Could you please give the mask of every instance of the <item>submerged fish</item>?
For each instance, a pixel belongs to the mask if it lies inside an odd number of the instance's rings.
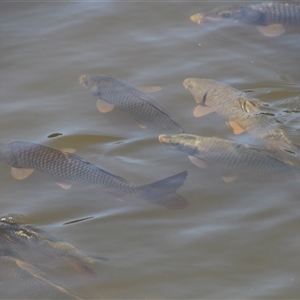
[[[186,78],[183,83],[184,87],[190,91],[198,104],[194,111],[194,117],[200,117],[209,113],[215,112],[221,115],[227,120],[229,125],[232,127],[234,134],[239,134],[245,131],[262,140],[269,148],[289,151],[295,153],[299,152],[300,148],[290,140],[282,129],[278,128],[278,123],[274,116],[264,113],[259,106],[259,100],[254,98],[249,98],[248,95],[226,84],[211,79],[197,78]]]
[[[116,106],[121,110],[131,115],[139,122],[143,124],[142,127],[146,127],[145,123],[149,123],[165,129],[169,129],[177,133],[183,132],[183,129],[158,105],[153,97],[113,77],[104,75],[82,75],[79,79],[79,83],[85,86],[92,94],[98,98],[97,105],[100,112],[104,113],[112,110]]]
[[[186,207],[188,203],[185,199],[175,192],[184,182],[188,172],[183,172],[153,183],[144,185],[137,185],[129,182],[123,178],[110,173],[87,161],[76,155],[39,144],[24,141],[2,140],[0,143],[0,161],[10,165],[12,174],[17,179],[23,179],[29,176],[35,170],[50,176],[62,187],[66,189],[70,188],[72,183],[77,183],[89,186],[105,188],[106,190],[120,194],[121,196],[125,194],[135,194],[147,201],[172,209],[182,209]]]
[[[13,251],[23,247],[37,250],[49,256],[56,256],[61,258],[68,262],[75,269],[84,274],[92,276],[96,276],[96,274],[90,267],[91,265],[100,260],[108,260],[108,259],[88,254],[76,248],[72,245],[61,240],[38,228],[25,224],[18,223],[19,221],[18,216],[5,216],[0,219],[0,250],[5,251],[8,249]]]
[[[37,268],[17,258],[10,256],[0,256],[0,286],[3,286],[1,295],[4,291],[6,296],[14,297],[20,297],[30,299],[83,299],[65,288],[52,282],[46,275]]]
[[[204,14],[200,13],[193,15],[189,18],[194,22],[201,23],[205,21],[216,21],[231,20],[238,21],[243,23],[257,25],[258,30],[265,36],[277,36],[283,34],[285,30],[283,24],[300,24],[300,2],[263,2],[250,5],[242,5],[222,6]]]
[[[220,168],[224,181],[229,183],[233,181],[237,176],[236,172],[247,172],[247,170],[251,169],[257,172],[273,174],[300,174],[300,169],[293,166],[284,162],[271,152],[265,149],[253,147],[245,144],[236,143],[232,141],[214,137],[205,137],[189,134],[184,134],[166,135],[164,134],[159,136],[159,140],[162,144],[170,146],[189,155],[190,160],[198,167],[216,166]]]

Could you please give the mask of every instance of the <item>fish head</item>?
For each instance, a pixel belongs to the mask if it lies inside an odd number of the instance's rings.
[[[13,213],[6,215],[0,218],[0,222],[3,222],[11,224],[25,224],[26,222],[26,218],[25,216],[21,214],[16,214]]]
[[[206,21],[211,22],[236,21],[237,21],[249,24],[264,25],[264,13],[255,8],[250,5],[246,6],[236,5],[226,5],[211,10],[206,13],[199,13],[191,16],[190,19],[194,22],[200,24],[206,22]]]
[[[231,20],[238,20],[242,19],[243,6],[239,5],[224,5],[226,6],[221,6],[211,10],[206,13],[199,13],[191,16],[190,19],[194,22],[198,23],[199,24],[206,22],[204,21],[213,22],[219,22]]]
[[[79,84],[80,84],[87,88],[93,95],[98,97],[99,98],[105,98],[105,94],[106,90],[110,91],[115,89],[114,85],[116,80],[114,77],[106,75],[87,75],[85,74],[79,77]]]
[[[160,143],[166,145],[170,146],[175,149],[186,153],[190,155],[192,155],[196,150],[201,141],[201,137],[195,135],[189,134],[174,134],[176,135],[160,134],[158,138]]]
[[[14,159],[13,151],[13,146],[14,140],[8,140],[4,139],[6,140],[0,140],[0,161],[5,163],[10,164],[12,163]]]
[[[210,95],[212,95],[220,85],[224,85],[223,84],[211,79],[201,78],[188,78],[183,81],[183,85],[185,89],[189,90],[194,97],[196,102],[201,105],[206,106],[210,106]]]

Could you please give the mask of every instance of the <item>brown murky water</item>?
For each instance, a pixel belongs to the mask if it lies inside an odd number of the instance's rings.
[[[219,173],[210,169],[202,170],[191,164],[187,156],[159,144],[157,138],[162,131],[141,129],[130,116],[117,110],[107,114],[100,114],[96,108],[95,99],[77,82],[81,74],[110,74],[133,85],[160,85],[162,90],[152,94],[189,133],[226,138],[254,144],[256,140],[246,134],[234,136],[223,120],[213,115],[197,119],[191,116],[196,102],[181,84],[186,77],[206,77],[225,82],[241,90],[254,91],[257,97],[268,103],[277,116],[281,115],[293,139],[298,140],[299,126],[297,110],[299,106],[299,55],[300,51],[299,28],[288,28],[284,35],[274,38],[265,38],[253,26],[223,25],[216,24],[199,26],[189,20],[189,15],[216,7],[220,2],[110,2],[4,2],[0,3],[1,25],[1,83],[0,138],[11,138],[41,143],[57,148],[75,148],[77,154],[111,172],[133,182],[144,184],[187,170],[189,174],[185,184],[177,191],[191,203],[184,211],[172,211],[134,199],[121,202],[100,190],[74,186],[69,190],[63,190],[45,175],[35,173],[22,182],[12,179],[8,165],[0,164],[1,215],[19,212],[27,216],[29,222],[87,252],[111,259],[95,266],[99,277],[92,279],[76,274],[63,262],[39,255],[36,263],[54,266],[48,272],[58,281],[86,298],[116,299],[269,298],[299,298],[300,253],[299,218],[300,212],[299,183],[291,177],[280,181],[258,174],[256,179],[240,178],[230,185],[223,182]],[[8,298],[10,287],[1,285],[1,298]],[[52,138],[47,137],[56,133],[62,134]]]

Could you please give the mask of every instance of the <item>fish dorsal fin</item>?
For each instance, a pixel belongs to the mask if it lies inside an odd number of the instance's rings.
[[[150,93],[157,92],[161,90],[161,87],[159,86],[139,86],[135,88],[145,93]]]
[[[263,35],[269,37],[273,37],[282,35],[285,31],[284,26],[281,24],[270,24],[272,25],[262,26],[257,26],[257,30]]]
[[[237,135],[243,133],[244,131],[244,129],[239,125],[235,122],[233,121],[229,121],[228,123],[231,127],[233,129],[233,133]]]
[[[57,183],[61,188],[66,189],[66,190],[71,188],[71,184],[61,183]]]
[[[11,173],[14,178],[18,180],[22,180],[26,178],[32,174],[34,170],[34,169],[19,168],[11,167]]]
[[[206,168],[208,166],[206,162],[205,161],[200,159],[193,156],[188,156],[191,162],[196,166],[200,168]]]
[[[210,113],[214,112],[215,111],[211,108],[207,106],[199,105],[197,105],[194,110],[193,113],[194,117],[199,118],[197,117],[201,117]]]
[[[97,101],[96,105],[98,110],[102,113],[106,113],[111,111],[112,109],[113,111],[114,105],[111,104],[106,101],[101,99],[97,99]]]
[[[238,175],[236,171],[232,170],[230,172],[227,170],[221,170],[221,176],[224,182],[227,183],[231,183],[236,179]]]

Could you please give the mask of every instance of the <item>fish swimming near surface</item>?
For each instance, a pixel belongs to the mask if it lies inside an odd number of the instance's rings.
[[[190,91],[198,105],[194,110],[194,117],[200,117],[213,112],[215,112],[224,117],[233,130],[234,134],[240,134],[245,131],[258,138],[265,143],[268,148],[276,150],[284,150],[293,154],[299,153],[300,149],[298,145],[293,143],[287,136],[283,130],[278,127],[278,123],[275,117],[263,112],[260,108],[260,100],[253,98],[249,98],[247,94],[240,91],[226,84],[211,79],[199,78],[188,78],[184,80],[183,84],[186,89]]]
[[[159,136],[160,143],[167,145],[179,151],[186,153],[194,164],[199,167],[204,168],[210,166],[214,166],[219,168],[221,172],[223,180],[228,183],[234,181],[238,175],[238,173],[247,172],[250,170],[265,174],[293,175],[295,174],[300,175],[300,168],[293,166],[293,162],[287,163],[282,161],[277,155],[270,151],[262,148],[258,148],[243,144],[215,137],[205,137],[189,134],[177,134],[173,135],[163,134]]]
[[[214,9],[207,13],[199,13],[191,16],[190,19],[199,24],[208,21],[226,21],[231,20],[243,23],[256,25],[259,32],[266,36],[279,36],[285,32],[284,26],[285,24],[296,25],[300,25],[300,2],[264,2],[248,5],[238,5],[224,6]]]
[[[161,128],[170,130],[175,133],[180,133],[184,131],[160,106],[153,97],[145,93],[118,79],[111,76],[101,75],[82,75],[79,79],[79,83],[86,87],[92,94],[98,98],[97,103],[98,110],[103,113],[111,111],[116,106],[121,110],[131,115],[140,123],[143,128],[147,127],[147,124],[153,124]]]
[[[3,292],[7,296],[15,298],[22,297],[22,299],[83,299],[68,289],[54,283],[44,273],[34,266],[19,259],[12,256],[0,256],[0,285],[3,297]]]
[[[187,172],[182,172],[177,174],[153,183],[144,185],[137,185],[129,182],[123,178],[108,172],[74,154],[62,151],[43,145],[25,141],[5,140],[0,140],[0,161],[1,161],[11,166],[11,172],[14,178],[21,180],[29,176],[35,170],[48,175],[54,179],[61,187],[66,189],[70,188],[72,183],[76,183],[93,187],[103,188],[110,192],[121,196],[129,194],[134,194],[143,199],[149,202],[172,209],[182,209],[186,207],[188,203],[185,199],[175,192],[184,182],[187,176]]]
[[[95,277],[96,273],[91,268],[92,265],[101,260],[109,260],[105,258],[88,254],[78,249],[72,245],[59,239],[40,229],[27,224],[23,224],[19,223],[19,216],[5,216],[0,219],[0,250],[5,251],[12,251],[18,253],[18,249],[26,248],[30,249],[34,249],[50,257],[60,257],[70,264],[73,268],[83,274]]]

